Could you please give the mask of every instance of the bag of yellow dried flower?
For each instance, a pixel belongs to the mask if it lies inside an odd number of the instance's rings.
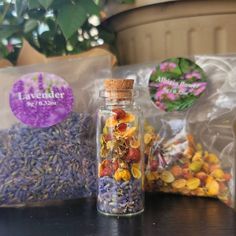
[[[235,207],[235,133],[234,124],[236,113],[236,68],[236,57],[217,57],[197,56],[194,63],[188,59],[178,58],[168,59],[157,66],[151,65],[139,65],[117,69],[114,74],[135,78],[140,90],[140,95],[137,101],[142,107],[145,117],[144,135],[145,149],[145,161],[146,191],[150,192],[157,191],[171,193],[175,193],[192,196],[213,197],[218,198],[231,207]]]

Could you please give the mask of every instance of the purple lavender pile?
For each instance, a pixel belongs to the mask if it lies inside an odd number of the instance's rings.
[[[17,124],[6,130],[0,132],[0,205],[11,205],[25,203],[55,200],[76,199],[76,198],[93,196],[96,192],[96,169],[95,146],[91,136],[93,136],[90,131],[95,129],[92,119],[89,115],[72,112],[68,118],[61,123],[48,128],[34,128],[28,127],[22,124]]]
[[[129,181],[122,181],[118,182],[112,178],[107,176],[99,178],[98,195],[98,210],[104,213],[113,214],[128,214],[137,213],[143,210],[144,206],[143,205],[143,194],[141,188],[142,184],[139,182],[142,180],[133,179]]]

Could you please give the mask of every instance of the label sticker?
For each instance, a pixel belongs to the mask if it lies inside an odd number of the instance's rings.
[[[69,85],[65,80],[60,77],[56,75],[42,72],[37,72],[24,75],[17,80],[14,84],[10,93],[9,97],[9,101],[11,109],[14,115],[23,123],[29,126],[34,127],[42,128],[43,127],[49,127],[59,123],[65,119],[69,114],[72,110],[74,101],[73,92]]]
[[[182,58],[172,58],[166,60],[159,64],[156,68],[152,73],[149,79],[149,87],[150,95],[152,100],[159,109],[169,112],[176,111],[183,111],[187,109],[192,106],[197,99],[203,94],[206,89],[207,84],[206,80],[206,76],[203,70],[196,64],[192,61],[188,59]]]

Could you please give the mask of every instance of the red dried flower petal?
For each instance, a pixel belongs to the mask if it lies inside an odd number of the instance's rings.
[[[156,160],[151,160],[150,165],[150,170],[152,171],[156,171],[158,167],[158,161]]]
[[[119,120],[125,118],[126,116],[126,112],[124,110],[117,108],[118,109],[113,109],[112,112],[115,113],[115,119]]]
[[[125,132],[127,128],[127,124],[123,123],[122,123],[118,125],[118,130],[121,132]]]
[[[130,148],[127,156],[126,157],[127,160],[130,161],[135,162],[139,162],[141,157],[140,150],[135,148]]]

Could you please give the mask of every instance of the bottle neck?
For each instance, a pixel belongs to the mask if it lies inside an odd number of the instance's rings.
[[[104,101],[104,105],[108,107],[110,106],[113,107],[126,107],[133,106],[134,104],[134,103],[133,99],[113,99],[105,98]]]
[[[134,91],[131,89],[124,89],[122,90],[104,90],[100,91],[100,98],[101,96],[104,100],[104,105],[108,107],[125,107],[132,106],[134,103],[133,99],[134,95]]]

